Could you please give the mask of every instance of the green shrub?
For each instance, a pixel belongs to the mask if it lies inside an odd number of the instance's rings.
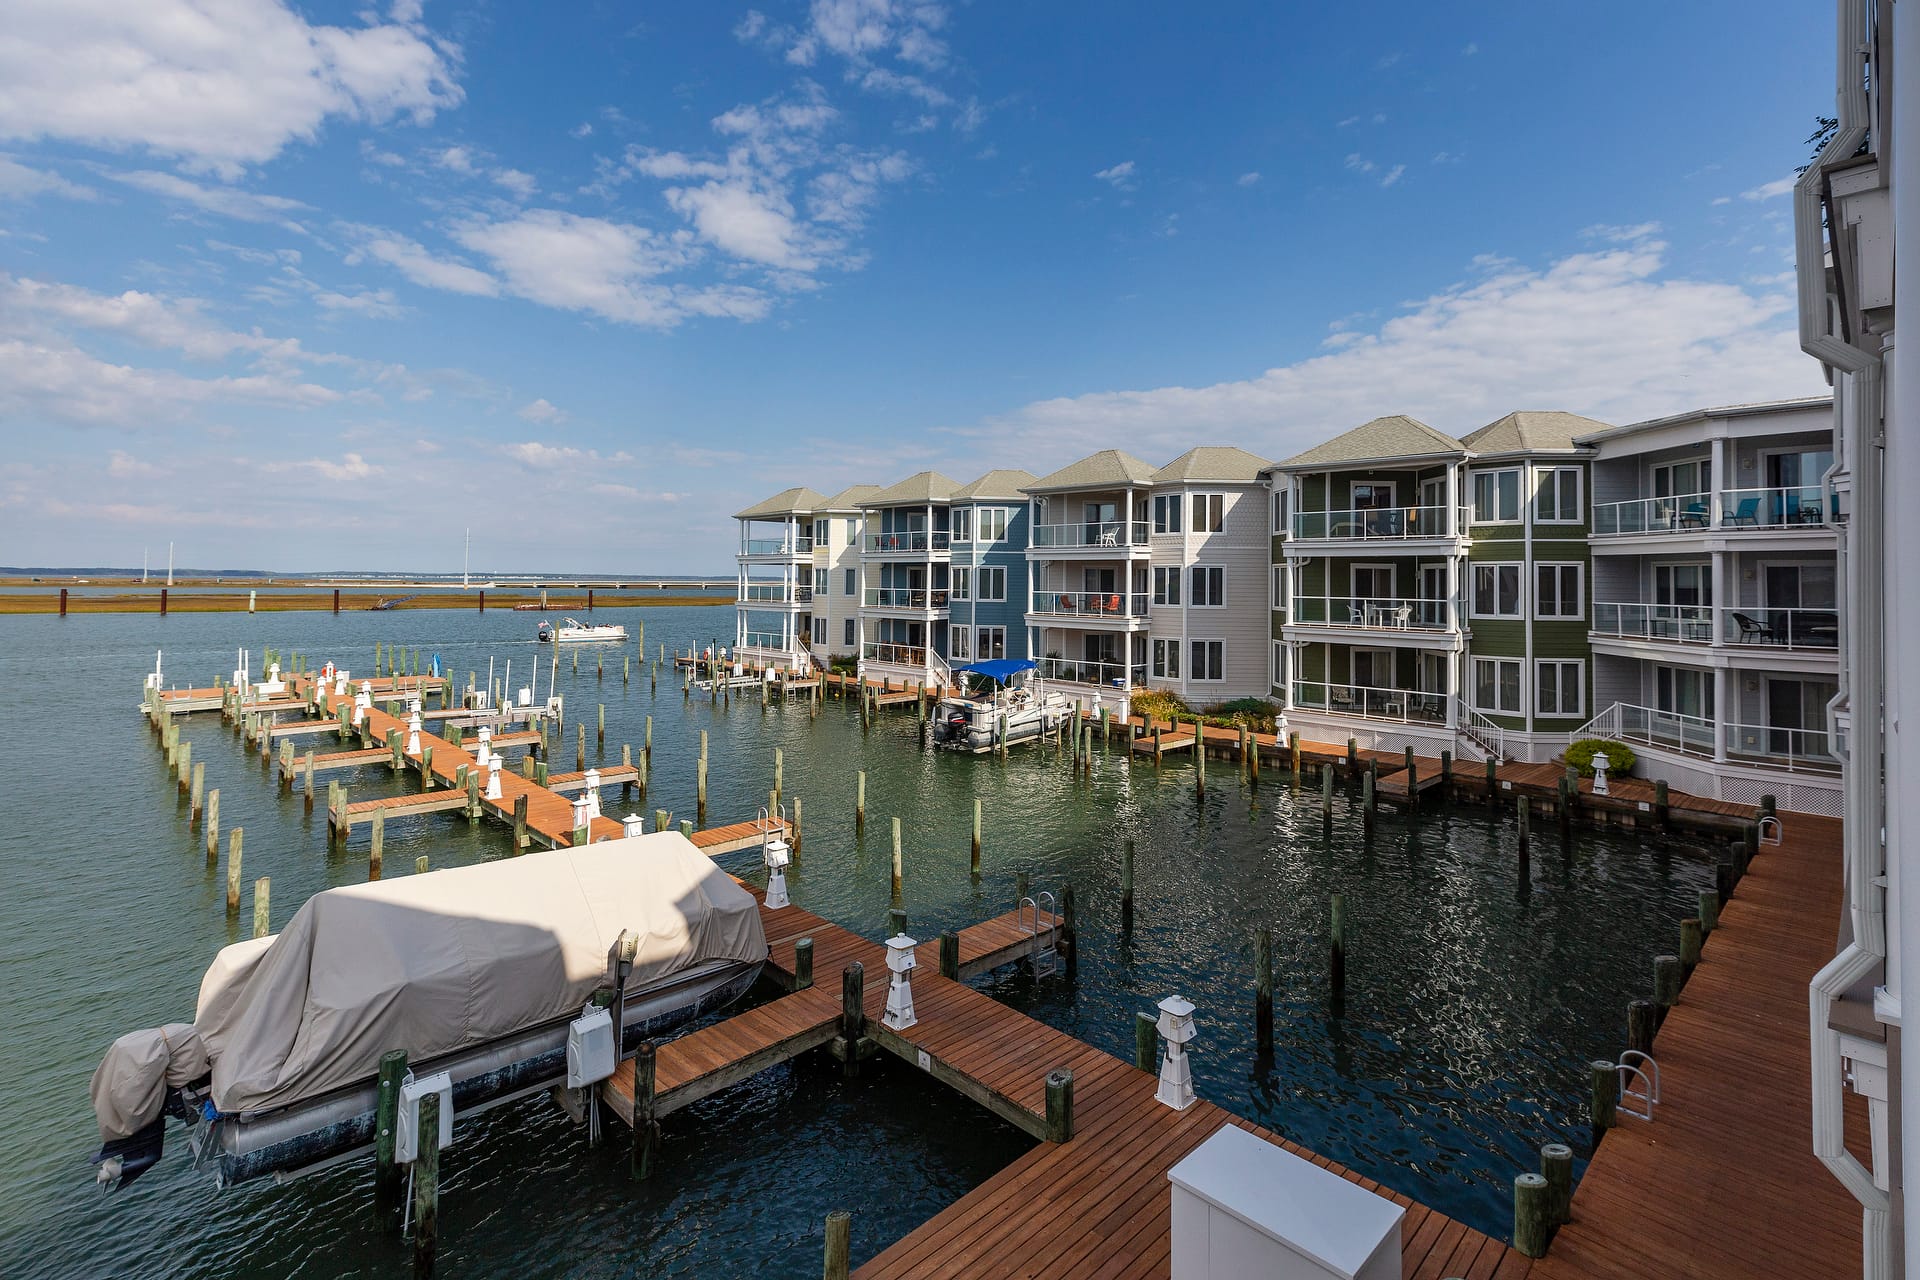
[[[1630,747],[1616,741],[1593,738],[1574,742],[1567,750],[1564,757],[1567,764],[1575,766],[1583,777],[1593,777],[1592,758],[1596,753],[1608,756],[1610,776],[1625,776],[1631,773],[1638,757]]]
[[[1193,714],[1192,710],[1178,695],[1162,690],[1137,691],[1131,696],[1130,705],[1133,713],[1160,720],[1191,719]]]
[[[1230,728],[1247,727],[1259,732],[1271,732],[1275,729],[1277,709],[1273,703],[1259,697],[1245,697],[1205,709],[1203,718],[1208,724]]]
[[[849,654],[830,657],[828,664],[828,670],[836,674],[851,675],[856,674],[857,666],[857,659]]]

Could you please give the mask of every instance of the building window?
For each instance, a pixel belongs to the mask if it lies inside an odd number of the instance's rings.
[[[977,588],[977,599],[982,601],[997,602],[1006,600],[1006,568],[988,566],[975,569]]]
[[[1159,678],[1178,679],[1180,675],[1179,648],[1180,641],[1155,639],[1152,644],[1151,675]]]
[[[1192,530],[1197,533],[1217,532],[1222,530],[1224,522],[1224,494],[1195,494],[1191,496],[1192,508]]]
[[[1224,642],[1216,640],[1195,640],[1190,642],[1191,646],[1190,652],[1191,660],[1189,678],[1194,681],[1221,681],[1225,679],[1224,668]]]
[[[851,597],[857,595],[858,591],[857,580],[857,570],[849,568],[844,571],[844,594]]]
[[[971,660],[971,633],[968,627],[955,627],[950,630],[949,642],[951,651],[949,657],[958,662],[966,662]]]
[[[1711,489],[1711,461],[1704,459],[1684,462],[1655,465],[1650,468],[1653,497],[1682,497],[1708,494]]]
[[[1711,606],[1713,602],[1710,565],[1695,563],[1654,565],[1654,599],[1656,604],[1681,606]]]
[[[1180,495],[1159,495],[1152,498],[1153,532],[1157,534],[1168,533],[1178,533],[1182,531],[1182,500]]]
[[[971,598],[972,578],[973,569],[955,567],[952,571],[952,583],[950,595],[951,600],[967,600]]]
[[[1272,533],[1280,536],[1286,532],[1288,504],[1288,491],[1284,489],[1276,489],[1271,495]]]
[[[812,620],[809,636],[809,643],[825,644],[829,635],[827,619],[821,616],[815,616]]]
[[[1544,563],[1536,565],[1536,586],[1534,613],[1537,619],[1581,619],[1584,615],[1584,565],[1577,563]]]
[[[1286,642],[1276,640],[1272,642],[1272,650],[1270,680],[1270,687],[1277,689],[1285,688],[1287,684],[1286,675]]]
[[[952,543],[967,543],[972,541],[972,509],[967,507],[955,507],[951,513],[951,522],[950,539]]]
[[[1271,569],[1270,598],[1270,608],[1274,611],[1279,611],[1284,607],[1286,600],[1285,580],[1286,574],[1285,566],[1275,564]]]
[[[1010,512],[1005,508],[977,508],[976,513],[976,523],[978,527],[978,539],[983,542],[997,542],[1005,539]]]
[[[1474,564],[1474,584],[1473,613],[1475,617],[1498,618],[1517,618],[1522,616],[1521,595],[1521,565],[1516,563]]]
[[[1224,568],[1219,566],[1194,566],[1191,570],[1191,580],[1190,603],[1195,606],[1217,607],[1225,605],[1224,590]]]
[[[1177,605],[1181,603],[1180,590],[1181,570],[1176,567],[1156,567],[1153,571],[1153,604],[1158,605]]]
[[[1559,523],[1578,524],[1582,521],[1581,502],[1581,469],[1577,467],[1560,467],[1539,470],[1536,496],[1535,517],[1536,523]]]
[[[844,620],[843,637],[843,644],[851,648],[856,642],[856,620],[848,617]]]
[[[1473,472],[1472,476],[1473,520],[1477,523],[1496,523],[1517,522],[1520,517],[1521,470],[1516,468]]]
[[[1521,714],[1521,661],[1516,659],[1475,658],[1474,663],[1475,708],[1483,712],[1513,714]]]
[[[1536,713],[1543,716],[1577,716],[1583,714],[1584,663],[1576,660],[1538,660],[1536,664]]]
[[[847,517],[846,522],[846,537],[849,545],[858,545],[858,517]]]
[[[976,657],[980,660],[1005,658],[1005,628],[1001,626],[983,626],[976,628]]]
[[[812,537],[815,544],[819,546],[827,546],[830,540],[830,521],[825,518],[817,518],[812,521]]]
[[[816,595],[826,596],[828,588],[828,569],[817,568],[811,571],[812,590]]]

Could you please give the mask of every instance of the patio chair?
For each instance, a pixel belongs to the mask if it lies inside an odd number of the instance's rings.
[[[1404,629],[1409,627],[1413,610],[1412,604],[1403,604],[1391,611],[1392,624],[1395,628]]]
[[[1105,608],[1106,612],[1112,614],[1119,614],[1121,611],[1121,597],[1116,594],[1107,597]]]
[[[1119,543],[1119,535],[1116,527],[1102,527],[1098,535],[1098,545],[1102,547],[1117,547]]]
[[[1742,498],[1733,512],[1728,515],[1727,521],[1730,526],[1758,527],[1760,498],[1757,494]]]
[[[1677,522],[1679,527],[1704,529],[1707,525],[1709,517],[1708,503],[1701,501],[1696,501],[1689,504],[1678,513]]]
[[[1774,632],[1769,625],[1740,612],[1734,612],[1730,615],[1740,630],[1739,642],[1744,643],[1772,643],[1775,638]]]

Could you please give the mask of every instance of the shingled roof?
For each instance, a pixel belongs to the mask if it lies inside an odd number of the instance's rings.
[[[959,486],[955,481],[935,471],[924,471],[915,474],[860,501],[857,505],[861,507],[873,507],[916,504],[943,504],[949,502]]]
[[[994,469],[974,481],[956,490],[951,497],[955,501],[1001,500],[1024,501],[1022,490],[1035,482],[1036,478],[1032,473],[1019,469]]]
[[[1406,415],[1392,415],[1374,419],[1278,464],[1276,469],[1301,469],[1414,457],[1461,456],[1468,452],[1462,442]]]
[[[1034,481],[1025,487],[1028,492],[1144,486],[1151,484],[1157,469],[1145,461],[1119,450],[1109,449],[1100,451]]]
[[[1497,454],[1533,451],[1571,451],[1579,447],[1577,438],[1610,429],[1610,424],[1565,411],[1515,411],[1463,437],[1461,442],[1478,454]]]
[[[1205,482],[1257,482],[1264,470],[1272,465],[1269,461],[1236,447],[1222,446],[1202,446],[1189,450],[1156,471],[1154,478],[1155,484]]]
[[[857,484],[847,488],[823,501],[819,509],[829,511],[848,511],[855,510],[870,497],[882,491],[882,486],[871,484]]]
[[[824,496],[810,488],[802,487],[789,488],[735,514],[735,519],[772,519],[799,514],[808,514],[825,506],[827,501]]]

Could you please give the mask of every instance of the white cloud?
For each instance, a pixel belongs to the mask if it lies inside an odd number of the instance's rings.
[[[561,467],[629,463],[634,460],[631,455],[623,451],[604,456],[595,450],[553,445],[538,441],[522,441],[501,446],[500,453],[529,467],[547,471]]]
[[[1474,56],[1480,51],[1477,42],[1469,42],[1462,50],[1463,56]]]
[[[1596,224],[1583,228],[1579,234],[1584,239],[1601,241],[1614,244],[1633,244],[1646,240],[1662,231],[1662,224],[1657,221],[1649,221],[1644,223],[1628,225]]]
[[[1403,305],[1404,312],[1369,332],[1336,332],[1322,352],[1241,380],[1198,387],[1173,386],[1044,400],[960,433],[955,454],[977,454],[983,443],[1047,441],[1046,453],[1028,464],[1057,465],[1121,439],[1144,457],[1173,456],[1196,438],[1225,437],[1267,457],[1284,458],[1345,428],[1382,414],[1404,411],[1449,432],[1466,432],[1518,407],[1561,407],[1617,424],[1700,406],[1818,393],[1824,388],[1817,365],[1798,352],[1789,287],[1752,291],[1735,284],[1667,276],[1663,243],[1644,241],[1575,253],[1539,269],[1485,258],[1471,278],[1441,293]]]
[[[0,416],[18,422],[52,422],[133,430],[178,421],[204,406],[224,402],[309,408],[336,403],[344,397],[334,389],[277,373],[196,378],[170,370],[135,367],[99,359],[67,341],[0,338]]]
[[[356,246],[344,257],[347,265],[355,265],[368,258],[385,263],[416,284],[474,296],[496,296],[500,290],[498,282],[485,272],[455,260],[438,257],[413,240],[378,228],[349,226],[343,229],[356,238]]]
[[[1119,191],[1131,191],[1137,188],[1136,171],[1136,163],[1130,159],[1096,172],[1092,175],[1095,179],[1107,182]]]
[[[583,139],[592,135],[594,126],[589,122],[583,121],[568,131],[570,136],[577,139]]]
[[[1336,128],[1347,128],[1359,123],[1362,117],[1357,115],[1344,118],[1336,123]]]
[[[1381,178],[1380,184],[1384,189],[1395,185],[1405,173],[1406,168],[1405,164],[1398,164],[1389,169]]]
[[[109,454],[108,475],[118,478],[125,478],[158,474],[160,468],[136,458],[122,450],[116,449]]]
[[[1443,150],[1435,153],[1430,162],[1437,165],[1458,163],[1464,158],[1461,154],[1449,151]]]
[[[12,0],[0,46],[0,138],[55,138],[117,149],[140,149],[232,176],[248,165],[268,161],[294,140],[313,140],[330,118],[378,123],[402,116],[421,123],[462,100],[456,79],[459,51],[407,20],[354,27],[315,25],[277,0],[147,0],[129,5],[52,0]]]
[[[389,289],[362,290],[346,293],[324,289],[316,289],[311,293],[315,304],[330,313],[356,315],[368,318],[395,318],[405,314],[407,310]]]
[[[1345,158],[1344,165],[1349,170],[1365,174],[1371,174],[1377,166],[1358,153],[1352,153]]]
[[[1257,184],[1261,178],[1261,174],[1256,171],[1249,171],[1240,175],[1236,180],[1237,185],[1243,187],[1249,187]]]
[[[5,155],[0,155],[0,199],[25,199],[48,194],[83,200],[95,200],[98,194],[94,189],[71,181],[57,174],[20,164]]]
[[[1731,203],[1733,197],[1724,196],[1714,198],[1711,202],[1711,205],[1716,206],[1726,205]]]
[[[327,480],[338,482],[365,480],[383,473],[384,469],[367,461],[359,452],[346,452],[339,459],[317,458],[294,461],[271,461],[258,464],[258,470],[270,473],[283,473],[296,470],[307,470]]]
[[[1795,177],[1790,176],[1772,181],[1741,193],[1741,198],[1750,201],[1762,201],[1791,193],[1797,180]]]
[[[1375,71],[1385,71],[1399,63],[1405,55],[1399,51],[1393,51],[1379,57],[1373,64]]]
[[[461,174],[472,174],[477,171],[473,161],[473,153],[469,148],[462,146],[454,146],[443,149],[432,158],[439,167]]]
[[[540,425],[552,424],[557,425],[566,421],[569,415],[542,397],[517,410],[519,418]]]
[[[780,193],[755,188],[749,181],[710,182],[695,188],[671,188],[666,193],[668,205],[688,219],[701,238],[733,256],[766,265],[805,272],[815,270],[819,261],[804,250],[792,207]]]
[[[62,329],[76,327],[117,336],[149,349],[177,351],[188,358],[205,361],[220,360],[236,354],[290,361],[303,357],[298,340],[269,338],[258,333],[241,333],[221,326],[204,316],[204,304],[196,300],[174,301],[152,293],[129,290],[117,295],[102,294],[68,284],[12,277],[0,272],[0,325],[21,333],[23,324],[40,323]]]
[[[244,221],[276,224],[305,235],[306,229],[291,215],[310,207],[294,199],[250,192],[231,186],[208,186],[171,174],[150,170],[110,173],[113,180],[159,196],[189,204],[209,212]]]
[[[493,171],[489,176],[495,184],[504,188],[520,199],[528,199],[537,193],[537,182],[531,175],[519,170],[508,168],[501,168]]]

